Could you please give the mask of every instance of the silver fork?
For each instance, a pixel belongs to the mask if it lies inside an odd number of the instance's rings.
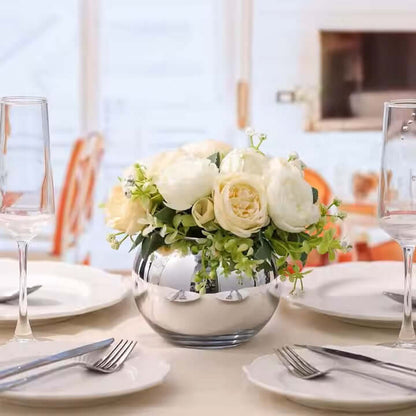
[[[45,371],[31,375],[7,382],[0,383],[0,392],[7,390],[13,387],[19,386],[33,381],[58,371],[77,366],[81,366],[90,371],[101,373],[109,374],[117,371],[126,360],[136,346],[137,341],[131,341],[122,339],[118,343],[110,352],[103,357],[92,362],[87,361],[85,358]]]
[[[370,380],[382,382],[400,387],[412,391],[416,391],[416,387],[409,385],[400,382],[364,372],[341,367],[332,367],[325,370],[319,370],[303,358],[290,346],[285,346],[281,348],[275,348],[274,351],[281,362],[287,369],[290,373],[299,378],[306,380],[311,380],[321,378],[326,376],[330,373],[336,371],[347,373],[358,376],[370,379]]]

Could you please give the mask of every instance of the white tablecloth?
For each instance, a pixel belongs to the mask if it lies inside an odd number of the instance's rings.
[[[178,416],[242,416],[333,415],[338,413],[311,409],[291,402],[282,397],[259,389],[249,383],[244,376],[241,367],[260,355],[271,352],[272,347],[288,343],[326,343],[352,345],[395,340],[398,331],[393,330],[375,329],[355,326],[293,307],[283,300],[271,322],[250,342],[237,348],[209,351],[178,348],[169,344],[151,330],[139,314],[133,299],[129,298],[117,305],[107,309],[51,325],[35,328],[36,336],[61,340],[75,340],[81,343],[111,336],[138,339],[142,349],[151,351],[159,355],[171,363],[171,372],[163,385],[121,399],[112,403],[88,408],[64,409],[30,408],[0,403],[0,415],[44,416],[48,415],[107,416],[125,415]],[[3,327],[0,331],[0,341],[6,342],[12,335],[13,329]],[[400,412],[382,413],[384,415],[416,415],[416,408],[411,408]]]

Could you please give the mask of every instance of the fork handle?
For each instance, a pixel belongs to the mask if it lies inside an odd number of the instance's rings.
[[[330,370],[333,371],[338,371],[360,376],[366,378],[383,382],[389,384],[397,386],[405,389],[411,391],[415,392],[416,391],[416,387],[397,381],[395,381],[376,375],[370,374],[356,370],[353,370],[345,368],[334,368]]]
[[[7,390],[11,388],[26,384],[43,377],[56,372],[69,368],[77,366],[85,366],[85,364],[81,362],[75,362],[57,367],[38,373],[28,376],[17,379],[12,381],[0,383],[0,392]]]

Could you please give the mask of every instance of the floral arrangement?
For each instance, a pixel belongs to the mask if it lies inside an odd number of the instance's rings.
[[[152,160],[136,163],[125,171],[119,185],[114,187],[105,206],[107,224],[118,232],[108,235],[107,239],[115,250],[125,241],[131,240],[131,251],[140,245],[144,260],[157,250],[166,249],[178,250],[185,255],[191,253],[201,255],[201,269],[195,274],[195,289],[201,293],[205,292],[210,281],[215,279],[218,267],[225,276],[232,272],[255,279],[256,273],[263,271],[293,282],[295,289],[298,280],[303,288],[302,279],[306,273],[302,268],[310,252],[315,249],[321,254],[328,253],[329,259],[334,260],[336,250],[347,248],[335,237],[336,229],[332,224],[344,216],[335,209],[341,202],[335,199],[328,207],[319,203],[318,191],[306,182],[303,175],[304,165],[295,152],[286,159],[268,157],[260,151],[260,146],[267,136],[248,129],[247,133],[251,146],[244,149],[233,149],[227,144],[212,140],[186,145],[176,150],[158,154]]]

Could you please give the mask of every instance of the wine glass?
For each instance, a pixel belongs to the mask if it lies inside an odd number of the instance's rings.
[[[19,311],[16,329],[13,341],[28,341],[34,339],[29,321],[27,307],[27,253],[28,243],[37,235],[41,228],[52,220],[54,213],[54,195],[52,173],[50,161],[48,113],[47,99],[39,97],[2,97],[0,102],[0,225],[17,241],[19,264]]]
[[[378,211],[379,225],[402,247],[404,258],[404,307],[402,324],[398,340],[388,346],[407,348],[416,348],[416,339],[412,317],[412,273],[413,257],[416,241],[416,99],[412,100],[396,100],[385,103],[384,108],[383,135],[383,146],[380,181],[379,186]]]

